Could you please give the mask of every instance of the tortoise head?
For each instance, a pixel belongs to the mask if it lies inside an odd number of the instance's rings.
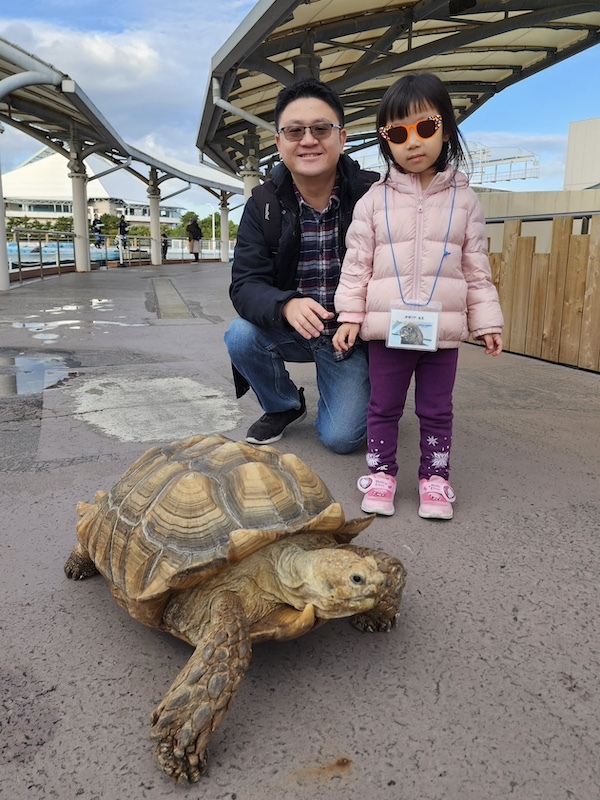
[[[371,556],[363,556],[347,550],[330,548],[311,551],[289,552],[284,564],[280,563],[279,578],[287,602],[296,608],[301,609],[309,603],[314,605],[317,617],[324,620],[350,616],[370,610],[377,604],[384,587],[385,577],[379,569],[376,560]]]

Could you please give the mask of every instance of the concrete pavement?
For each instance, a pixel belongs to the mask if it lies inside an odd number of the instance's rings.
[[[252,663],[228,715],[211,741],[209,773],[195,786],[179,787],[160,771],[147,738],[150,714],[190,655],[189,646],[134,622],[116,605],[101,577],[73,584],[65,578],[62,567],[75,541],[76,503],[113,484],[134,459],[151,445],[197,433],[220,432],[237,439],[261,413],[252,394],[236,402],[222,336],[234,314],[227,296],[228,264],[191,263],[67,274],[0,293],[0,477],[2,492],[0,643],[0,797],[9,800],[99,800],[181,798],[273,800],[597,800],[600,796],[599,722],[600,376],[509,354],[490,360],[475,346],[462,346],[456,390],[452,481],[458,497],[454,521],[442,524],[417,517],[418,428],[411,403],[401,423],[397,512],[391,519],[378,518],[358,540],[400,556],[409,572],[399,626],[389,635],[359,634],[342,619],[292,642],[256,645]],[[312,424],[317,401],[313,367],[293,364],[291,372],[306,389],[308,416],[276,445],[295,453],[319,472],[349,517],[360,513],[356,477],[365,471],[363,452],[337,457],[320,446]]]

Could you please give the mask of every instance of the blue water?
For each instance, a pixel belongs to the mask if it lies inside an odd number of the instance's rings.
[[[20,251],[21,262],[22,266],[33,266],[40,263],[40,245],[31,243],[21,244],[19,248],[15,242],[8,242],[7,247],[8,259],[14,266],[18,265]],[[90,258],[92,262],[106,259],[113,260],[119,260],[119,251],[117,247],[99,248],[90,246]],[[57,255],[57,242],[42,243],[41,250],[43,264],[55,263]],[[60,262],[70,263],[74,262],[74,248],[73,243],[60,243]]]

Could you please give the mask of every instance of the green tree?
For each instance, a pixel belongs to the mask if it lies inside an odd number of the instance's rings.
[[[55,220],[53,224],[48,226],[54,230],[64,232],[73,232],[73,217],[60,217]]]
[[[138,225],[129,225],[129,236],[135,236],[150,237],[150,229],[148,226]]]
[[[100,216],[100,220],[103,226],[101,230],[103,235],[110,236],[115,236],[117,233],[119,217],[117,215],[113,215],[105,213]]]
[[[51,227],[51,223],[43,220],[37,219],[30,219],[28,222],[27,227],[32,230],[47,230]]]
[[[26,216],[23,217],[9,218],[6,219],[6,225],[7,235],[11,234],[15,228],[28,228],[29,218]]]
[[[188,211],[183,214],[179,225],[172,229],[171,235],[176,238],[187,238],[187,232],[186,228],[189,223],[193,217],[198,216],[192,211]]]
[[[170,237],[187,239],[187,226],[193,217],[199,216],[194,211],[186,211],[181,218],[181,223],[177,226],[167,231]],[[211,239],[212,235],[212,214],[197,220],[202,232],[203,238]],[[220,212],[215,212],[215,239],[220,239],[221,233],[220,216]],[[229,220],[229,230],[230,238],[235,238],[237,235],[238,226]]]

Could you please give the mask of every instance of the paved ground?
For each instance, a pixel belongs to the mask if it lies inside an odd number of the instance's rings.
[[[206,264],[100,271],[48,279],[0,294],[0,473],[2,496],[0,643],[0,797],[7,800],[185,798],[274,800],[597,800],[600,796],[599,650],[600,376],[508,354],[492,361],[475,346],[462,347],[457,385],[453,483],[458,495],[455,518],[450,524],[419,520],[416,510],[417,425],[410,408],[401,426],[398,510],[394,518],[376,520],[360,539],[401,557],[409,573],[399,629],[387,635],[362,635],[340,620],[289,643],[259,645],[232,708],[212,740],[210,773],[192,788],[178,787],[157,768],[147,736],[150,714],[192,651],[186,644],[135,623],[114,603],[101,577],[74,584],[63,575],[63,564],[74,542],[75,503],[111,486],[128,465],[154,442],[218,431],[240,438],[259,412],[252,395],[236,403],[222,336],[233,313],[227,297],[228,265]],[[350,517],[360,510],[354,481],[364,470],[363,453],[338,457],[323,450],[312,426],[316,397],[312,368],[303,365],[291,371],[306,388],[309,416],[278,444],[318,470]]]

